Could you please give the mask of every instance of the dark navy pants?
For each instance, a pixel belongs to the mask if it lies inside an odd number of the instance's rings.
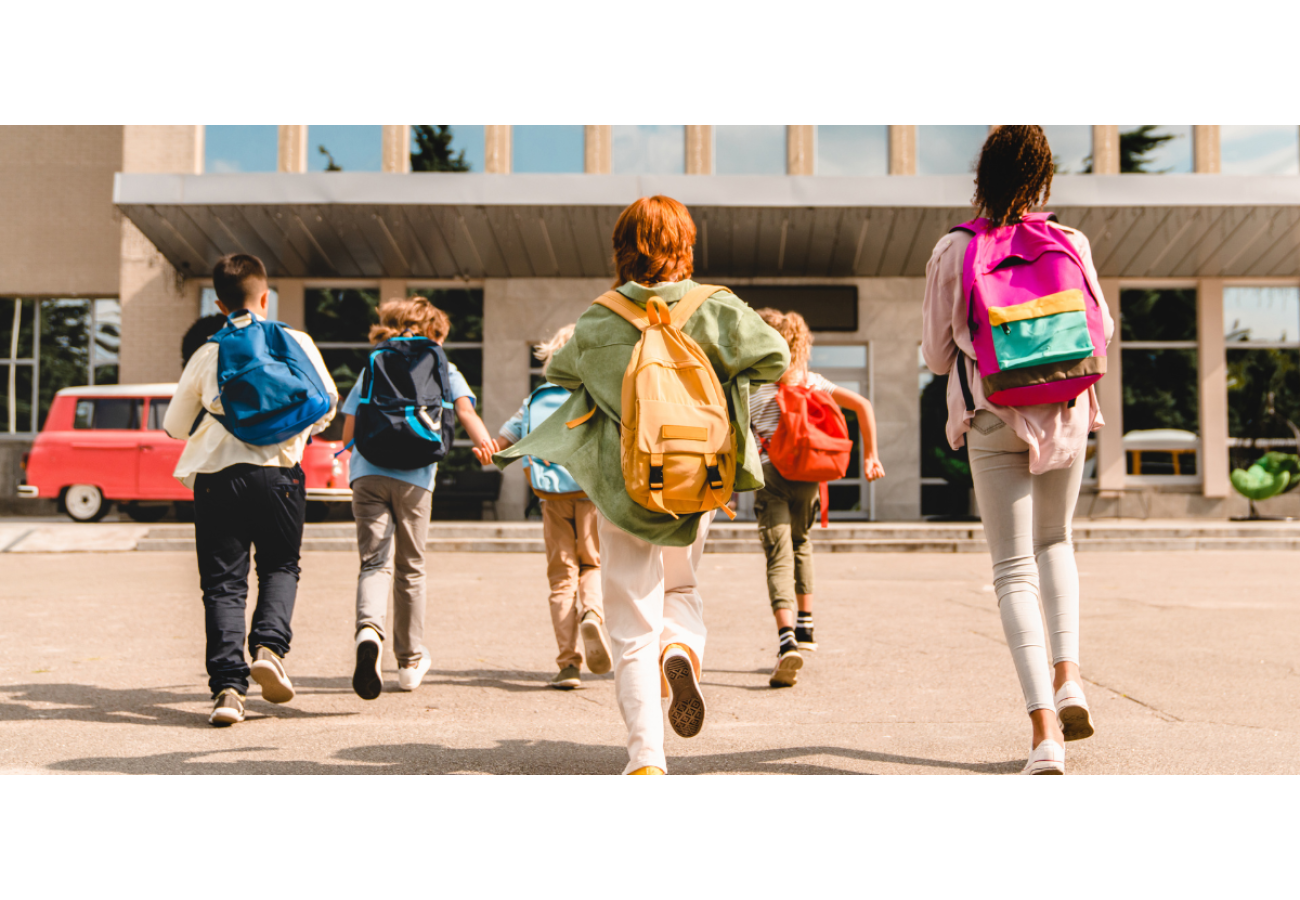
[[[194,487],[197,556],[205,609],[207,671],[213,698],[226,687],[247,694],[249,666],[244,654],[246,605],[251,547],[256,549],[255,566],[258,582],[258,597],[247,642],[250,654],[260,645],[284,657],[288,652],[292,636],[291,623],[300,571],[299,564],[305,509],[305,478],[300,466],[286,468],[237,464],[219,472],[197,474]]]

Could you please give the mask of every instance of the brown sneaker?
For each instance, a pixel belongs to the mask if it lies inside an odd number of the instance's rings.
[[[594,611],[588,611],[583,616],[580,623],[580,633],[584,643],[585,660],[590,673],[598,675],[608,673],[611,669],[611,648],[600,619]]]
[[[231,687],[221,691],[216,698],[213,710],[209,718],[210,724],[219,727],[226,727],[244,720],[244,706],[243,697]]]
[[[261,686],[263,699],[273,703],[281,704],[291,701],[295,695],[293,687],[284,669],[281,658],[264,646],[258,646],[255,652],[255,660],[250,669],[250,677]]]
[[[686,738],[694,737],[701,731],[705,716],[705,706],[690,656],[682,644],[671,644],[665,651],[661,666],[664,678],[668,684],[671,698],[667,715],[673,730],[680,736]]]
[[[562,669],[550,680],[549,685],[553,688],[564,690],[571,690],[580,686],[580,682],[579,669],[575,666],[567,666]]]

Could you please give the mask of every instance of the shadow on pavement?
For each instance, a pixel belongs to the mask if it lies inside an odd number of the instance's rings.
[[[430,685],[464,687],[488,687],[510,692],[532,692],[549,689],[549,681],[555,675],[554,671],[542,672],[518,670],[484,669],[472,670],[431,670],[429,675],[437,680],[425,683]],[[613,682],[613,674],[594,675],[584,669],[581,674],[582,683]]]

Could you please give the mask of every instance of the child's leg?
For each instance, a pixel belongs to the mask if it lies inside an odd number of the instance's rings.
[[[592,610],[603,622],[604,616],[600,575],[600,551],[598,529],[598,514],[594,504],[589,500],[577,500],[575,504],[574,520],[576,528],[579,575],[579,589],[582,614]]]
[[[697,677],[700,676],[707,632],[703,618],[703,603],[697,587],[698,581],[696,573],[700,563],[709,528],[716,512],[710,511],[700,518],[695,541],[689,547],[666,547],[662,549],[664,594],[663,609],[663,624],[660,635],[660,652],[670,644],[682,644],[690,650]]]
[[[287,656],[292,635],[291,622],[300,574],[299,562],[305,515],[305,477],[300,466],[290,468],[260,467],[249,478],[250,491],[256,499],[245,507],[244,514],[249,516],[256,552],[255,563],[259,585],[257,605],[253,614],[249,638],[250,650],[262,645],[280,657]]]
[[[781,488],[785,483],[770,464],[764,467],[766,486],[756,493],[754,504],[760,538],[766,556],[768,593],[772,610],[779,627],[793,627],[795,604],[795,562],[791,532],[792,516],[789,502]]]
[[[664,573],[662,548],[630,535],[600,516],[598,526],[602,558],[601,575],[606,623],[614,651],[614,667],[617,701],[628,730],[628,762],[624,774],[646,766],[654,766],[666,771],[663,712],[661,707],[660,636],[663,627]]]
[[[365,476],[352,482],[354,515],[360,561],[356,600],[356,633],[365,627],[373,628],[382,640],[385,636],[385,620],[393,577],[393,537],[395,529],[388,488],[393,480],[382,476]]]
[[[432,498],[432,492],[395,479],[390,491],[395,540],[394,563],[396,572],[394,598],[394,650],[399,666],[408,666],[417,662],[425,651],[423,640],[426,604],[425,556]]]
[[[210,689],[214,699],[223,689],[232,688],[244,696],[248,691],[249,666],[244,656],[245,616],[251,539],[248,527],[248,516],[241,513],[231,471],[196,475],[194,491],[196,550],[205,611],[206,663]]]
[[[551,498],[541,501],[544,537],[548,564],[547,569],[550,590],[549,607],[558,648],[557,665],[562,668],[581,665],[582,657],[577,648],[579,633],[579,617],[577,599],[579,568],[577,540],[574,518],[574,500],[569,498]]]

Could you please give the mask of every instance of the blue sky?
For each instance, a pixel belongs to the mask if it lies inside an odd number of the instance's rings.
[[[1295,126],[1257,126],[1225,125],[1220,128],[1222,174],[1257,174],[1290,175],[1300,174],[1300,130]]]
[[[784,174],[786,169],[786,138],[784,126],[760,125],[715,125],[713,129],[714,145],[714,170],[716,174],[725,175],[753,174],[758,175]]]
[[[833,126],[817,126],[816,138],[817,148],[816,173],[820,175],[843,176],[867,176],[888,174],[888,126],[878,125],[837,125]]]
[[[1300,288],[1289,286],[1273,287],[1224,287],[1224,319],[1225,335],[1237,334],[1235,339],[1276,342],[1300,340]]]
[[[512,171],[520,173],[582,173],[584,169],[584,125],[537,125],[517,126],[512,128]]]
[[[685,125],[613,125],[612,130],[613,156],[613,171],[617,174],[683,174],[685,170]]]

